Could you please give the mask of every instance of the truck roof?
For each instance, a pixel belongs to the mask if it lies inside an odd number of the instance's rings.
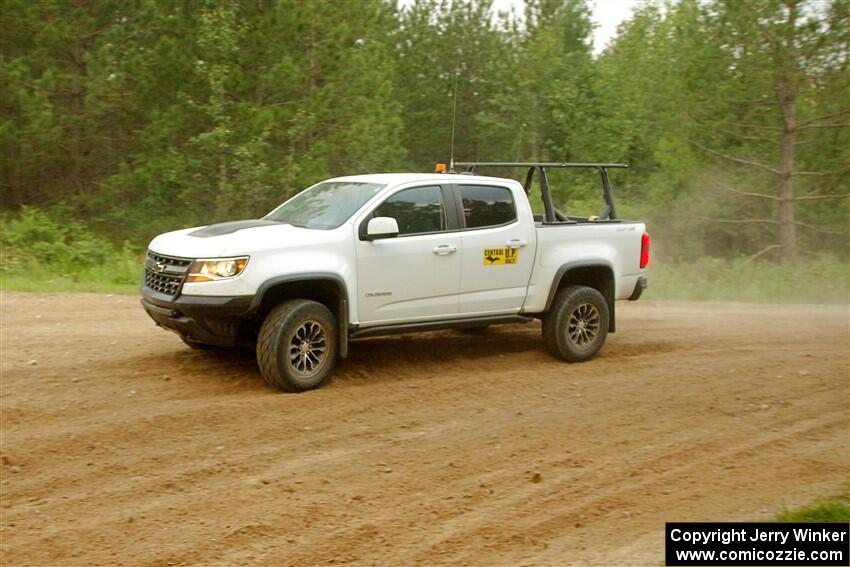
[[[424,173],[384,173],[380,174],[371,174],[337,177],[327,181],[349,181],[354,182],[377,183],[388,185],[395,185],[403,183],[424,181],[437,183],[456,182],[483,181],[498,181],[503,182],[507,180],[516,181],[506,178],[487,176],[462,174]]]

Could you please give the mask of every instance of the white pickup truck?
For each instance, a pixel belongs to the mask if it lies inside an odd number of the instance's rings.
[[[191,348],[255,345],[259,369],[268,384],[286,391],[302,391],[318,387],[330,377],[339,357],[347,356],[350,338],[449,328],[481,329],[494,324],[523,323],[542,318],[543,343],[552,354],[571,362],[593,358],[615,326],[615,299],[637,299],[647,284],[643,274],[649,258],[649,237],[643,223],[617,219],[607,170],[620,164],[509,163],[457,163],[464,173],[358,175],[325,180],[299,193],[262,218],[180,230],[159,235],[149,244],[141,287],[142,305],[157,325],[176,332]],[[605,209],[595,217],[565,216],[553,206],[546,168],[587,166],[601,172]],[[528,167],[525,186],[511,179],[475,175],[478,169],[497,167]],[[545,213],[534,216],[528,197],[535,171],[539,179]]]

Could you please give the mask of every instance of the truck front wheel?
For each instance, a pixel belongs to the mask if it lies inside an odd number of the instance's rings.
[[[259,368],[266,382],[277,389],[290,392],[299,392],[319,387],[330,377],[336,365],[338,350],[337,324],[333,314],[323,305],[312,300],[297,299],[286,301],[274,308],[267,316],[260,329],[256,352]]]
[[[598,290],[587,286],[573,285],[558,291],[550,309],[543,321],[542,331],[546,348],[554,355],[572,362],[580,362],[592,358],[599,350],[606,340],[609,326],[609,310],[606,300]]]

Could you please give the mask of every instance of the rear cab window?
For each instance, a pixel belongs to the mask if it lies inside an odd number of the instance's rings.
[[[477,229],[502,226],[509,224],[517,220],[517,211],[512,191],[505,187],[478,185],[458,185],[457,192],[462,208],[466,229]]]

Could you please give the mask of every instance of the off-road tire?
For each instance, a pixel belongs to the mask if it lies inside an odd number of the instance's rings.
[[[260,329],[256,347],[256,354],[259,368],[264,379],[271,386],[287,392],[299,392],[319,387],[330,377],[336,365],[338,352],[338,334],[337,323],[332,313],[323,305],[314,301],[302,299],[293,299],[282,303],[269,312]],[[303,343],[309,343],[305,351],[300,350]],[[317,334],[316,327],[321,328],[321,337]],[[304,354],[308,351],[316,355]],[[325,348],[319,353],[319,348]]]
[[[548,351],[554,355],[570,362],[580,362],[588,360],[595,356],[606,340],[609,326],[610,315],[606,300],[598,290],[587,286],[573,285],[558,291],[548,312],[543,320],[542,330],[544,342]]]

